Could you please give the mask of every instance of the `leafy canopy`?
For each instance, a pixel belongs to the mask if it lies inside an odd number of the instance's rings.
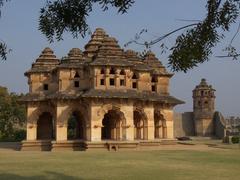
[[[15,135],[21,130],[25,124],[26,118],[26,114],[24,105],[19,105],[18,101],[21,96],[14,93],[8,93],[8,92],[7,88],[3,87],[0,86],[0,141],[3,140],[14,140],[16,139]]]

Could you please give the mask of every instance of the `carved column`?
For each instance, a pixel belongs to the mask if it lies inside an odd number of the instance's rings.
[[[160,112],[163,114],[164,118],[166,121],[166,129],[164,130],[164,122],[163,125],[163,131],[164,131],[166,131],[162,133],[165,134],[166,138],[172,139],[174,138],[173,125],[173,109],[171,108],[167,108],[169,109],[164,109]]]
[[[69,111],[69,106],[66,104],[64,104],[60,102],[57,103],[56,112],[56,141],[63,141],[67,140],[67,130]]]
[[[123,140],[127,140],[129,141],[134,140],[134,128],[133,111],[133,106],[130,102],[130,104],[125,104],[121,106],[121,111],[124,115],[125,119],[125,125],[123,122],[122,126],[124,126],[121,128],[125,129],[124,128],[126,129],[124,130],[123,131],[123,135],[122,136]],[[125,133],[124,132],[125,130]]]
[[[154,138],[154,110],[153,106],[147,106],[149,107],[144,107],[144,111],[147,117],[147,138],[145,135],[144,139],[153,140]],[[146,126],[145,124],[144,126]]]
[[[101,141],[101,132],[102,124],[102,120],[104,116],[104,112],[101,111],[101,106],[93,105],[93,103],[90,107],[90,113],[91,129],[91,135],[90,140],[93,141]]]
[[[28,105],[27,110],[27,134],[26,139],[27,141],[36,140],[37,138],[37,119],[38,121],[37,112],[37,107],[32,107]]]

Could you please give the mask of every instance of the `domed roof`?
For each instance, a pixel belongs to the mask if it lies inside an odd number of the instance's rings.
[[[71,57],[77,57],[82,56],[82,51],[78,48],[73,48],[69,51],[68,56]]]
[[[99,47],[102,43],[103,39],[108,36],[105,31],[101,28],[97,28],[92,35],[90,40],[85,46],[85,50],[84,54],[86,54],[91,57],[95,54]]]
[[[46,47],[39,56],[36,60],[36,62],[57,62],[58,60],[54,54],[53,50],[51,48],[47,47]]]
[[[52,69],[50,68],[57,66],[59,63],[59,61],[54,54],[53,50],[51,48],[47,47],[41,52],[41,53],[38,58],[37,58],[35,63],[33,63],[32,68],[35,68],[45,66],[43,67],[48,68]]]
[[[150,66],[153,67],[163,67],[162,63],[161,63],[152,51],[148,51],[145,56],[144,58],[144,62]]]
[[[99,57],[101,56],[108,57],[122,57],[123,55],[123,51],[118,44],[118,42],[115,38],[111,37],[105,37],[103,40],[103,41],[97,53],[98,58]]]
[[[35,63],[32,64],[32,68],[24,74],[26,75],[30,73],[39,72],[46,72],[50,71],[56,67],[59,63],[59,59],[56,58],[52,49],[48,47],[46,47],[41,53],[37,59],[36,59]]]
[[[78,48],[73,48],[69,51],[68,56],[66,59],[67,61],[72,62],[78,62],[83,61],[83,55],[82,51]]]
[[[98,50],[96,53],[96,54],[93,59],[92,65],[110,65],[127,66],[131,66],[131,64],[126,58],[123,49],[122,50],[118,44],[118,42],[115,38],[106,36],[103,40],[101,45],[100,45]]]
[[[205,78],[202,78],[200,84],[196,86],[194,90],[200,90],[205,89],[214,90],[215,91],[210,84],[209,86]]]
[[[162,65],[161,61],[159,61],[159,60],[152,51],[148,51],[145,55],[143,62],[147,64],[147,65],[153,69],[155,75],[156,74],[164,74],[170,76],[174,75],[172,74],[167,72],[166,68]]]

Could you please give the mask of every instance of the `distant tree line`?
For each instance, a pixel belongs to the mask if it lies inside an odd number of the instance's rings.
[[[0,86],[0,141],[20,141],[24,139],[25,139],[26,133],[25,129],[26,115],[25,109],[24,105],[20,104],[19,103],[18,101],[22,95],[19,95],[15,93],[9,93],[7,89],[7,88]]]

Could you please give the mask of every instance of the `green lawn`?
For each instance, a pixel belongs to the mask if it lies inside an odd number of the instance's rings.
[[[64,152],[32,152],[6,151],[0,151],[0,180],[7,179],[54,179],[104,179],[102,180],[111,179],[127,179],[134,180],[149,179],[147,180],[160,179],[164,180],[173,179],[185,180],[190,179],[198,180],[197,179],[205,180],[209,179],[224,180],[222,179],[240,180],[240,150],[221,150],[202,151],[190,150],[173,150],[169,151],[163,150],[148,151],[114,152],[72,152],[68,151]]]

